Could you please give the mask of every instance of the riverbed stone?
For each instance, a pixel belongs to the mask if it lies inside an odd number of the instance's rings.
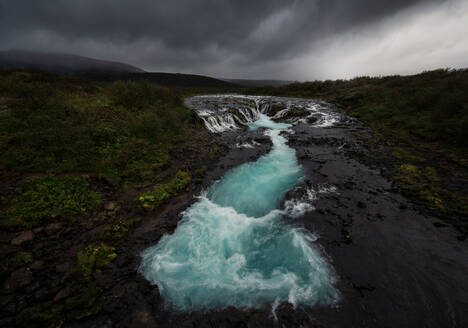
[[[44,261],[40,260],[36,260],[38,261],[34,261],[30,266],[30,267],[32,270],[36,270],[38,271],[42,269],[44,265]]]
[[[59,291],[56,295],[54,299],[54,302],[56,302],[66,298],[71,294],[71,289],[69,287],[65,287],[65,288]]]
[[[21,233],[15,238],[11,241],[11,244],[15,246],[19,246],[26,242],[31,241],[34,239],[34,233],[31,231],[25,231]]]
[[[54,223],[52,223],[48,225],[45,227],[45,231],[50,235],[55,233],[59,231],[62,227],[62,224],[58,222]]]
[[[28,267],[23,267],[13,272],[5,283],[4,286],[5,290],[9,291],[13,291],[19,288],[26,286],[31,283],[33,279],[33,275],[31,271]]]
[[[114,202],[108,202],[104,205],[104,209],[110,211],[114,211],[116,208],[116,203]]]
[[[64,273],[69,271],[73,266],[73,264],[69,262],[64,262],[66,263],[63,263],[56,265],[55,270],[56,268],[56,272],[60,273]]]

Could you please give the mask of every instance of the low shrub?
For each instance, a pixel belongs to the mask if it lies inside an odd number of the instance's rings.
[[[85,278],[88,279],[96,272],[98,272],[106,265],[114,260],[118,256],[115,252],[115,248],[108,246],[103,243],[95,245],[90,245],[85,248],[77,253],[78,263],[78,268]]]
[[[143,194],[138,197],[137,202],[140,207],[147,211],[153,211],[158,207],[165,203],[172,197],[178,194],[187,188],[191,181],[191,176],[186,172],[182,171],[178,171],[175,177],[169,183],[157,185],[152,192]]]

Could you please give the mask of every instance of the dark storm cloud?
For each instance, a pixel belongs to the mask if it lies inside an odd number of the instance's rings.
[[[131,1],[115,0],[82,0],[78,1],[60,0],[29,1],[21,0],[0,0],[0,45],[1,49],[18,48],[34,50],[67,52],[129,62],[150,70],[180,71],[253,78],[252,74],[279,78],[288,73],[273,73],[270,67],[275,64],[285,70],[285,63],[321,47],[322,40],[338,37],[344,33],[368,26],[416,6],[434,5],[445,1],[399,0],[380,1],[372,0],[297,0],[293,1],[275,0],[181,0],[162,1],[136,0]]]

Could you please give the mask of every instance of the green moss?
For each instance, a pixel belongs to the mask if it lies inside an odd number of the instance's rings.
[[[129,230],[134,227],[136,223],[140,221],[139,217],[136,219],[127,219],[129,220],[120,219],[118,223],[104,229],[96,238],[98,240],[102,240],[106,241],[113,240],[118,240],[124,237]]]
[[[270,109],[268,114],[271,116],[273,116],[275,115],[282,110],[285,109],[284,105],[273,104]]]
[[[117,256],[115,252],[115,248],[108,246],[103,243],[94,245],[90,245],[85,248],[77,253],[78,263],[78,268],[86,279],[90,279],[93,274],[100,271],[105,265],[113,261]]]
[[[91,190],[89,178],[85,176],[79,177],[69,176],[64,178],[48,177],[34,179],[26,183],[17,190],[17,194],[12,200],[9,207],[4,213],[0,215],[2,226],[12,227],[16,226],[25,227],[31,227],[44,220],[48,220],[53,219],[58,216],[65,216],[71,218],[76,217],[89,210],[94,210],[99,208],[101,201],[99,194]]]
[[[441,179],[438,174],[435,168],[429,167],[425,167],[422,173],[427,179],[434,183],[441,181]]]
[[[422,163],[426,161],[424,158],[417,156],[416,156],[412,154],[408,151],[400,147],[394,147],[392,151],[392,155],[397,158],[404,161],[414,162],[418,163]]]
[[[206,172],[207,168],[205,165],[203,166],[199,169],[194,172],[194,176],[200,178],[204,176]]]
[[[468,197],[461,195],[457,195],[443,188],[439,184],[441,179],[435,169],[431,167],[427,167],[421,168],[415,165],[409,164],[402,164],[396,173],[395,178],[401,184],[403,193],[410,198],[423,203],[429,207],[435,209],[450,217],[451,220],[459,221],[456,223],[460,227],[467,225],[464,213],[468,213]]]
[[[165,184],[157,185],[152,192],[143,194],[139,196],[137,202],[140,207],[147,211],[152,211],[161,205],[165,203],[172,197],[178,194],[187,188],[191,181],[191,176],[186,172],[182,171],[178,171],[174,179],[172,179],[169,183]]]
[[[213,160],[219,155],[220,151],[219,147],[216,145],[214,145],[209,155],[210,160]]]
[[[291,109],[281,118],[285,119],[298,117],[302,117],[309,113],[308,112],[308,111],[302,108],[295,108]]]
[[[19,253],[13,256],[6,257],[1,260],[1,262],[8,263],[20,263],[27,264],[32,263],[33,257],[31,253],[27,252],[19,252]]]
[[[242,117],[237,109],[231,108],[227,111],[230,113],[238,117]]]

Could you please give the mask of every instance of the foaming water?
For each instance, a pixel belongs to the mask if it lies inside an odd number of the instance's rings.
[[[177,310],[186,311],[220,308],[228,306],[245,307],[259,307],[267,303],[274,305],[284,301],[297,305],[331,304],[337,300],[337,293],[333,285],[334,279],[326,262],[314,246],[315,236],[305,230],[292,227],[284,222],[284,211],[277,209],[286,193],[302,180],[303,174],[295,156],[295,151],[287,146],[285,137],[279,134],[290,125],[272,122],[266,115],[259,114],[259,120],[249,124],[251,129],[267,127],[266,134],[272,139],[273,147],[269,153],[256,161],[239,166],[231,171],[221,180],[214,184],[205,196],[200,197],[198,201],[185,211],[181,222],[173,234],[164,236],[157,245],[144,251],[140,270],[147,279],[158,286],[166,301]]]
[[[260,96],[230,95],[211,95],[193,97],[186,101],[188,106],[196,109],[198,114],[204,123],[207,129],[214,133],[221,133],[226,131],[243,129],[247,126],[251,127],[259,124],[260,126],[267,127],[275,122],[269,120],[265,120],[265,113],[271,116],[275,119],[285,119],[289,123],[296,124],[300,123],[309,124],[314,127],[321,128],[331,127],[340,121],[340,115],[332,110],[329,105],[312,99],[288,98]],[[294,115],[288,116],[291,111],[298,111],[303,113],[298,116]]]

